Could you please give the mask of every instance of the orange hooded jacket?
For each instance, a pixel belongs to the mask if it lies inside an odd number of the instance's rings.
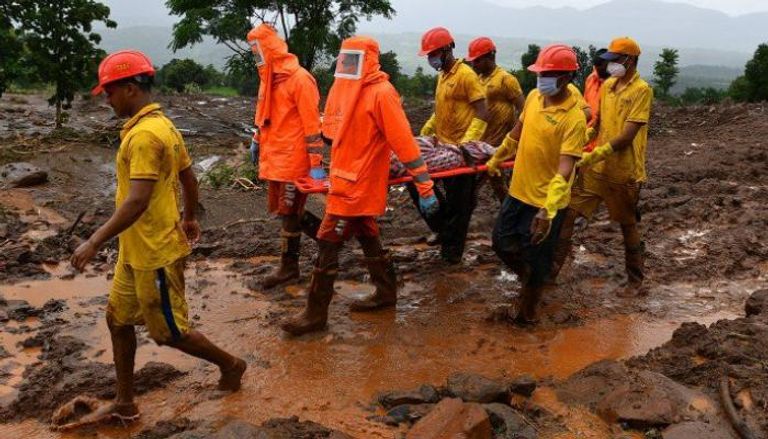
[[[380,70],[378,43],[371,38],[356,36],[345,40],[342,44],[338,65],[343,65],[345,52],[353,52],[361,67],[357,76],[344,73],[345,68],[339,67],[327,100],[323,125],[323,136],[332,140],[330,171],[330,187],[327,199],[326,214],[345,216],[380,216],[385,212],[387,195],[391,151],[395,153],[414,177],[422,197],[433,195],[433,183],[428,174],[401,103],[399,94],[388,80],[388,75]]]
[[[288,52],[287,44],[280,38],[273,26],[262,24],[249,32],[247,39],[263,62],[258,68],[260,83],[255,119],[255,123],[260,132],[259,177],[265,180],[291,182],[308,174],[310,167],[306,138],[318,135],[320,131],[319,94],[316,82],[312,75],[300,66],[296,56]],[[321,143],[309,146],[322,147]]]
[[[595,127],[599,119],[600,101],[600,90],[604,81],[598,74],[595,68],[585,81],[584,98],[591,110],[591,117],[587,124],[588,127]],[[592,151],[597,144],[597,137],[585,146],[585,151]]]

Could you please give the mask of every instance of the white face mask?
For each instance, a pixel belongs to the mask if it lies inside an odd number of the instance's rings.
[[[558,84],[560,77],[543,77],[539,76],[537,79],[537,88],[542,96],[553,96],[559,93],[561,89]]]
[[[614,62],[609,62],[608,67],[607,65],[606,71],[613,77],[620,78],[625,76],[627,72],[627,68],[622,64]]]
[[[342,49],[338,55],[334,77],[357,80],[362,77],[362,70],[365,52],[361,50]]]

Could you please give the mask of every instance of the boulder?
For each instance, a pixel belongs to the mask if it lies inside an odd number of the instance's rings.
[[[438,391],[434,386],[428,385],[421,385],[419,389],[408,391],[397,390],[385,392],[378,395],[377,402],[386,409],[390,409],[397,406],[406,405],[420,404],[437,403],[440,399],[440,395]]]
[[[662,439],[689,439],[693,438],[698,439],[737,439],[726,425],[708,422],[699,421],[697,422],[686,422],[673,425],[665,429],[662,433]]]
[[[760,315],[768,310],[768,289],[762,289],[764,290],[759,290],[752,293],[746,302],[745,307],[745,311],[747,316]]]
[[[447,383],[448,391],[451,395],[459,398],[467,402],[489,403],[494,402],[507,402],[509,397],[508,386],[501,382],[493,380],[477,374],[467,373],[454,373],[448,377]]]
[[[456,438],[471,439],[491,439],[493,435],[491,424],[486,411],[478,404],[463,402],[459,399],[447,398],[438,403],[432,411],[418,422],[406,435],[406,439],[452,439]]]
[[[537,383],[535,379],[529,375],[522,375],[512,380],[509,386],[510,392],[527,397],[531,396],[537,387]]]
[[[45,171],[29,163],[23,162],[17,162],[4,165],[0,167],[0,186],[12,188],[31,187],[48,182],[48,173]]]
[[[501,403],[493,403],[489,404],[484,404],[483,407],[487,412],[496,439],[536,439],[538,436],[535,429],[527,423],[522,415],[509,406]]]

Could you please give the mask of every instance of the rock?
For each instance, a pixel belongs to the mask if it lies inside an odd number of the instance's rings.
[[[390,409],[397,406],[417,404],[436,403],[440,400],[440,395],[438,391],[434,386],[426,385],[422,385],[419,389],[411,391],[402,391],[398,390],[381,393],[377,398],[377,402],[386,409]]]
[[[3,346],[0,346],[0,360],[12,357],[13,355],[8,352]]]
[[[655,427],[664,427],[687,420],[708,419],[716,415],[716,405],[709,397],[698,391],[690,389],[658,373],[645,370],[630,373],[627,380],[612,392],[608,394],[598,403],[597,412],[606,422],[618,422],[626,425],[633,429],[642,430]]]
[[[30,305],[27,301],[21,300],[9,300],[7,307],[7,313],[9,318],[13,320],[20,321],[25,321],[29,317],[34,317],[39,315],[40,311]]]
[[[48,182],[48,173],[45,171],[29,163],[23,162],[15,162],[0,167],[0,185],[11,188],[30,187]]]
[[[154,427],[142,430],[135,439],[163,439],[171,437],[176,437],[183,432],[194,429],[199,425],[199,421],[191,421],[189,418],[183,417],[170,420],[158,421]]]
[[[465,373],[454,373],[448,377],[447,384],[448,390],[450,394],[467,402],[489,403],[494,402],[505,402],[509,395],[507,386],[502,383],[477,374]]]
[[[382,420],[385,424],[396,426],[402,423],[414,423],[425,416],[432,411],[436,404],[403,404],[395,407],[388,411],[386,416]]]
[[[522,415],[521,415],[511,407],[507,405],[498,403],[490,403],[482,406],[487,413],[496,439],[536,439],[538,436],[535,429],[527,423]]]
[[[686,422],[670,426],[663,431],[661,435],[662,439],[689,439],[693,438],[698,439],[738,439],[733,434],[730,429],[722,425],[718,425],[708,422],[698,421],[700,422]]]
[[[511,392],[520,395],[527,397],[531,396],[535,390],[537,386],[537,382],[532,376],[528,375],[523,375],[514,379],[510,384],[509,388]]]
[[[764,290],[759,290],[752,293],[746,302],[745,307],[745,312],[748,317],[754,315],[762,314],[768,310],[768,289],[762,289]]]
[[[267,439],[278,438],[265,432],[262,428],[239,419],[232,419],[210,437],[214,439],[253,438],[262,438]]]
[[[447,398],[438,403],[433,410],[418,422],[406,435],[406,439],[451,439],[459,437],[466,439],[492,439],[492,429],[489,418],[485,410],[478,404],[463,402],[459,399]]]

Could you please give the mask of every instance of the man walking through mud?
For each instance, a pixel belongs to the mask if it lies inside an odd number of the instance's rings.
[[[293,182],[308,175],[317,179],[326,178],[321,163],[323,145],[320,133],[319,94],[315,80],[309,72],[300,66],[296,56],[288,52],[287,44],[279,37],[275,29],[267,24],[262,24],[249,32],[247,36],[258,70],[260,84],[255,119],[258,128],[259,178],[269,182],[268,190],[269,212],[280,216],[282,223],[282,252],[279,268],[265,278],[261,286],[266,289],[300,279],[299,262],[301,231],[300,219],[308,196],[299,191]]]
[[[512,151],[517,150],[516,165],[508,195],[503,204],[493,232],[493,248],[502,261],[519,276],[522,286],[518,305],[507,312],[507,319],[514,323],[529,324],[536,322],[536,312],[551,265],[556,240],[568,205],[575,164],[582,155],[586,128],[586,120],[581,97],[568,86],[578,68],[576,55],[571,47],[555,44],[542,49],[535,64],[527,68],[537,74],[537,89],[528,94],[522,115],[508,136],[510,144],[509,148],[499,148],[492,160],[499,162],[505,160]]]
[[[319,251],[309,288],[306,308],[301,314],[283,323],[282,328],[291,335],[299,335],[323,329],[327,324],[328,310],[334,291],[334,282],[337,274],[339,252],[346,240],[355,237],[360,242],[375,291],[372,295],[351,304],[352,311],[368,311],[395,306],[397,301],[397,280],[393,263],[388,252],[382,248],[376,217],[384,214],[387,200],[390,157],[393,151],[406,167],[418,189],[420,210],[427,217],[433,216],[440,206],[433,191],[433,184],[414,138],[398,94],[379,65],[379,45],[375,40],[365,37],[353,37],[343,41],[337,63],[334,82],[329,92],[322,129],[323,136],[332,142],[329,189],[325,214],[317,236]]]
[[[646,178],[646,149],[648,133],[648,124],[654,92],[647,82],[640,78],[637,67],[641,51],[639,46],[632,38],[622,37],[612,41],[606,53],[601,56],[608,62],[607,71],[611,76],[602,86],[601,91],[597,141],[598,147],[586,154],[577,165],[581,170],[563,226],[557,248],[552,279],[556,277],[571,249],[574,222],[579,215],[589,218],[601,204],[605,203],[611,220],[620,224],[624,241],[627,282],[617,293],[622,297],[633,297],[643,293],[642,285],[644,278],[644,245],[638,227],[640,217],[638,206],[641,187]]]
[[[199,239],[200,228],[195,216],[198,199],[197,183],[183,139],[170,120],[164,116],[159,105],[152,101],[151,88],[155,72],[151,62],[143,53],[135,51],[121,51],[109,55],[99,66],[99,85],[92,90],[95,96],[105,91],[108,102],[118,117],[128,118],[120,134],[121,142],[116,159],[117,184],[116,193],[116,210],[110,219],[77,248],[71,259],[72,265],[81,272],[102,245],[114,237],[119,236],[119,252],[107,309],[107,322],[111,336],[117,381],[116,398],[113,404],[104,407],[89,415],[83,422],[99,422],[114,419],[129,421],[139,418],[139,410],[134,401],[133,388],[134,363],[137,344],[134,325],[144,324],[153,340],[215,364],[220,368],[219,390],[238,391],[247,363],[218,348],[203,335],[189,327],[184,282],[184,261],[191,251],[189,243]],[[183,194],[184,205],[183,220],[180,216],[177,201],[180,184]]]
[[[485,89],[486,99],[486,104],[488,111],[488,124],[481,140],[497,148],[504,143],[509,143],[505,136],[514,128],[517,115],[521,113],[525,100],[524,94],[516,77],[496,64],[496,46],[490,38],[480,37],[470,42],[466,59],[478,74],[481,82]],[[509,184],[499,171],[497,175],[489,176],[490,184],[499,201],[504,201]]]
[[[435,111],[420,131],[421,136],[435,136],[439,142],[458,145],[482,139],[485,133],[489,118],[486,102],[485,90],[478,76],[472,68],[461,59],[456,59],[452,53],[456,43],[447,29],[439,27],[427,31],[422,38],[420,56],[427,56],[430,66],[439,72],[435,96]],[[449,264],[459,264],[462,259],[472,214],[477,204],[476,196],[478,177],[473,174],[440,179],[444,192],[436,191],[441,203],[440,213],[430,218],[424,218],[433,233],[437,234],[438,240],[441,245],[441,258]],[[410,184],[409,191],[414,202],[418,205],[419,194],[415,187]]]

